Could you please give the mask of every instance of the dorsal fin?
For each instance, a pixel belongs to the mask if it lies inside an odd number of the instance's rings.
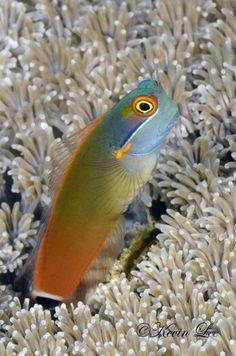
[[[51,147],[50,153],[51,155],[51,169],[49,175],[49,191],[51,198],[57,188],[60,178],[63,174],[68,163],[76,149],[79,145],[84,137],[89,133],[96,124],[99,119],[95,119],[84,128],[71,134],[70,136],[55,140]]]
[[[51,164],[51,168],[48,179],[49,183],[49,193],[52,198],[55,191],[66,167],[68,163],[74,152],[81,142],[84,137],[96,126],[98,122],[100,117],[91,122],[84,128],[73,133],[69,136],[61,139],[56,139],[52,144],[50,148]],[[15,286],[19,289],[23,284],[25,289],[29,292],[29,288],[32,278],[33,268],[31,267],[35,264],[35,260],[38,252],[38,248],[44,235],[47,224],[48,213],[48,209],[45,208],[43,218],[42,216],[41,223],[42,221],[41,227],[38,233],[38,238],[37,245],[31,253],[24,266],[14,282]]]

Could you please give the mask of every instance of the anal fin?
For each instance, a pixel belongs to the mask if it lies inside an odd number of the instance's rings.
[[[58,139],[52,144],[51,149],[51,171],[49,175],[49,184],[50,196],[53,197],[54,193],[57,189],[61,178],[68,165],[68,163],[78,147],[81,143],[83,139],[85,139],[90,132],[94,129],[101,119],[101,117],[99,117],[94,120],[90,122],[87,126],[80,130],[73,133],[69,136]]]

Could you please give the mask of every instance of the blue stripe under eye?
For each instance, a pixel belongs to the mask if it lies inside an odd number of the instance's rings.
[[[127,121],[123,127],[122,126],[123,135],[122,135],[124,138],[122,142],[121,143],[121,147],[123,147],[127,142],[133,134],[143,122],[143,119],[139,121],[138,120],[130,119],[132,120],[127,120]],[[131,127],[132,126],[134,127]]]

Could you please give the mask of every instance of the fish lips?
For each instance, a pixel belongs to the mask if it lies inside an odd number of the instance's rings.
[[[127,155],[131,156],[135,156],[135,157],[139,156],[143,156],[151,154],[156,151],[158,151],[159,147],[163,144],[163,142],[168,136],[171,130],[175,127],[176,127],[180,120],[180,114],[177,110],[177,112],[172,118],[169,123],[164,130],[158,132],[158,134],[156,144],[151,147],[147,152],[139,153],[132,153],[132,151],[127,153]],[[131,142],[132,144],[132,139]]]

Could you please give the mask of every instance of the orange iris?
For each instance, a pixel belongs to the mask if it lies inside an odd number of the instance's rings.
[[[137,114],[143,116],[148,117],[155,113],[158,107],[158,102],[156,98],[148,96],[138,96],[138,97],[134,99],[131,105],[133,111]]]

